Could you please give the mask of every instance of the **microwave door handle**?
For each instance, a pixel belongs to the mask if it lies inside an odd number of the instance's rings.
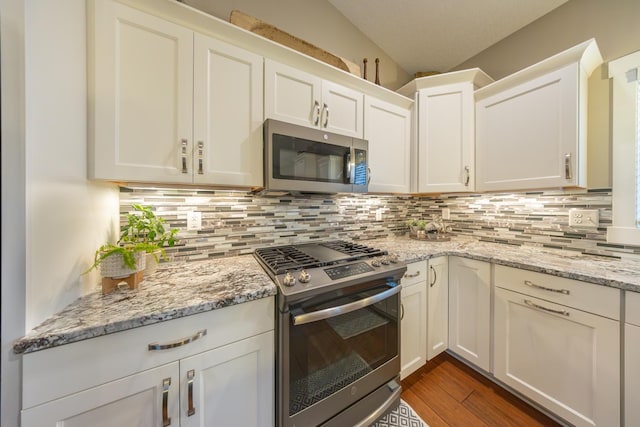
[[[326,319],[344,314],[367,307],[390,297],[400,292],[402,286],[393,282],[392,288],[372,296],[361,299],[350,303],[313,312],[293,316],[293,324],[296,326]]]
[[[348,155],[348,159],[347,178],[349,183],[353,184],[355,181],[355,151],[354,147],[350,147],[350,152]]]

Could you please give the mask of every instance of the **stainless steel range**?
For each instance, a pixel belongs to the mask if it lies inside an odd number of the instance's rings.
[[[398,405],[401,390],[399,378],[400,366],[399,354],[400,334],[400,279],[406,270],[406,264],[384,251],[348,241],[330,241],[296,245],[272,247],[257,249],[253,255],[278,285],[277,363],[277,426],[343,426],[368,425]]]

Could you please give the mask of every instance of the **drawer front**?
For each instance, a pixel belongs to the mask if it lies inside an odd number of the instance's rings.
[[[626,322],[640,327],[640,293],[628,291],[626,291]]]
[[[580,281],[505,266],[495,265],[495,286],[535,297],[552,302],[610,318],[616,320],[620,320],[620,290]]]
[[[406,287],[414,284],[426,281],[428,275],[427,260],[411,263],[407,265],[407,270],[401,281],[402,286]]]
[[[23,410],[27,408],[111,381],[168,363],[274,329],[274,298],[270,297],[220,309],[103,336],[23,355]],[[149,350],[149,344],[169,344],[193,337],[203,330],[207,333],[187,344],[164,350]]]

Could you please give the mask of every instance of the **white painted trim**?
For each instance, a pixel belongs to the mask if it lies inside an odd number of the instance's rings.
[[[613,115],[612,120],[612,193],[613,225],[607,229],[607,241],[612,243],[631,244],[640,244],[640,231],[636,226],[636,201],[637,189],[636,185],[637,131],[637,81],[628,78],[628,72],[633,70],[640,65],[640,50],[609,63],[609,75],[612,80],[613,99],[612,104]]]

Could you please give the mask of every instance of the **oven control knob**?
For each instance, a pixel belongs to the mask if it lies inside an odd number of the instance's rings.
[[[295,277],[289,272],[287,272],[284,277],[283,280],[283,284],[286,286],[294,286],[296,281]]]
[[[311,276],[309,273],[304,270],[303,270],[299,273],[298,280],[302,283],[306,283],[310,281],[311,277]]]
[[[388,257],[387,256],[383,256],[380,261],[383,265],[389,265],[390,263],[390,261]]]
[[[396,254],[392,254],[388,256],[388,258],[389,262],[393,264],[397,263],[399,260],[398,255]]]
[[[370,264],[372,265],[370,266],[376,267],[380,267],[381,265],[380,260],[376,258],[377,259],[373,259]]]

